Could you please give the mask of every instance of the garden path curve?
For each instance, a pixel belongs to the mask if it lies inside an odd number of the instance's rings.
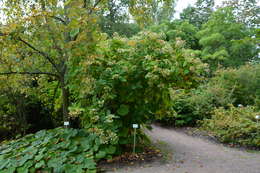
[[[218,144],[212,142],[201,138],[190,136],[182,132],[157,126],[153,126],[153,130],[146,133],[152,138],[153,141],[161,143],[165,143],[164,151],[166,149],[172,157],[172,159],[166,163],[162,164],[161,162],[152,163],[138,167],[134,167],[122,168],[113,172],[122,173],[260,173],[260,152],[249,152],[231,148]]]

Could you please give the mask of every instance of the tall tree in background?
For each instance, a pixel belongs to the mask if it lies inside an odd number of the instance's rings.
[[[188,48],[197,50],[201,48],[199,44],[199,41],[196,35],[198,31],[198,28],[191,24],[187,21],[179,20],[175,20],[171,22],[163,22],[162,24],[158,25],[154,25],[149,28],[151,31],[159,33],[164,33],[166,36],[166,40],[168,41],[172,41],[174,42],[179,40],[179,38],[184,41],[185,41],[185,47]]]
[[[155,24],[160,24],[164,21],[168,21],[172,20],[174,14],[175,0],[138,0],[134,1],[130,0],[122,0],[120,1],[115,0],[108,1],[107,8],[101,11],[100,19],[100,23],[102,31],[106,33],[111,37],[115,31],[120,35],[131,36],[135,34],[140,31],[140,27],[143,27]],[[132,22],[135,21],[135,23]]]
[[[227,7],[225,8],[220,8],[215,12],[212,15],[207,23],[203,25],[202,30],[198,32],[197,36],[200,40],[199,42],[202,47],[202,58],[211,65],[211,69],[216,69],[218,65],[222,65],[225,67],[236,67],[245,63],[254,58],[257,54],[257,47],[255,43],[251,41],[251,37],[253,33],[249,30],[247,28],[244,24],[237,22],[232,8]]]
[[[234,13],[238,22],[243,23],[249,27],[259,28],[260,24],[260,7],[257,0],[227,0],[223,2],[224,6],[232,7],[234,9]]]
[[[137,0],[135,1],[130,1],[129,6],[131,15],[132,15],[134,19],[139,25],[143,26],[147,26],[153,24],[159,24],[166,20],[170,21],[172,18],[174,14],[174,9],[176,0]]]
[[[213,11],[214,4],[215,6],[214,0],[197,0],[195,6],[190,6],[183,10],[184,11],[180,14],[180,18],[183,20],[187,20],[190,23],[194,25],[199,28],[201,28],[202,24],[206,23],[213,12],[214,10]]]
[[[114,0],[109,0],[107,4],[107,8],[105,9],[101,9],[99,16],[100,17],[99,21],[101,29],[104,32],[111,36],[116,32],[120,35],[123,35],[129,37],[135,34],[140,31],[140,30],[137,24],[135,23],[130,22],[130,16],[128,12],[129,2],[129,0],[120,0],[122,1]]]

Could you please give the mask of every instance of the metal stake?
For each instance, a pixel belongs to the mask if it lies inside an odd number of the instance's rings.
[[[138,128],[138,124],[133,124],[133,126],[132,126],[134,129],[134,140],[133,153],[135,153],[136,143],[136,129]]]
[[[136,143],[136,128],[134,128],[134,142],[133,153],[135,153]]]

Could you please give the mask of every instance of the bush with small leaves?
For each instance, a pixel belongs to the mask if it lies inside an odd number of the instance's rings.
[[[239,144],[245,146],[255,147],[260,148],[260,125],[255,118],[260,112],[257,112],[254,107],[235,107],[231,104],[229,109],[219,108],[214,110],[212,118],[202,121],[202,128],[208,131],[218,138],[221,141],[227,143],[232,143]]]

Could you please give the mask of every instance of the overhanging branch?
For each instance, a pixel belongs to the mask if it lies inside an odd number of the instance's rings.
[[[92,14],[93,12],[93,11],[102,0],[99,0],[95,1],[95,3],[91,9],[90,8],[89,14]]]
[[[6,34],[0,32],[0,36],[6,36]]]
[[[48,60],[57,71],[58,72],[60,72],[59,69],[50,56],[44,52],[39,50],[33,46],[29,43],[24,40],[20,37],[18,37],[18,40],[25,44],[26,45],[30,48],[37,52],[37,53],[41,55]]]
[[[65,25],[67,25],[66,21],[63,19],[59,17],[55,16],[50,16],[50,17],[55,19],[61,22]]]
[[[17,74],[24,75],[47,75],[54,76],[58,78],[60,77],[56,74],[48,72],[3,72],[1,73],[0,71],[0,75],[13,75]]]

